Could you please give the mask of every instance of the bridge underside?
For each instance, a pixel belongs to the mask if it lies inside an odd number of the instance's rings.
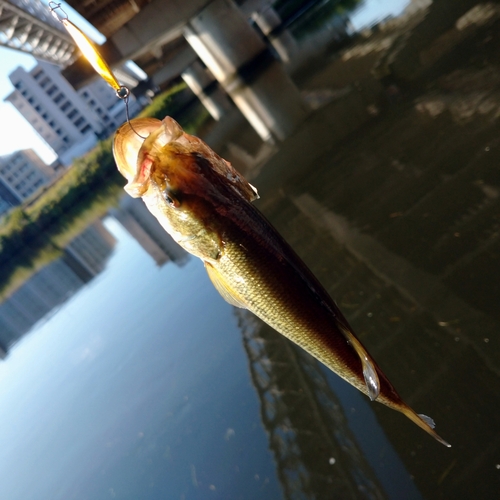
[[[62,66],[68,65],[75,59],[76,53],[75,45],[60,23],[51,16],[48,9],[44,8],[40,2],[33,2],[27,7],[21,2],[0,0],[0,45],[27,53],[37,58]],[[29,12],[24,10],[29,7]]]

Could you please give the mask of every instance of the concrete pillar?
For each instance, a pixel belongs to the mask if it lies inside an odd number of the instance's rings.
[[[276,11],[269,5],[262,10],[252,13],[252,18],[263,33],[267,38],[282,61],[286,63],[290,62],[293,56],[298,51],[298,46],[295,39],[288,30],[282,30],[275,34],[272,32],[281,25],[281,19]]]
[[[184,35],[193,48],[254,128],[262,139],[269,141],[276,139],[282,140],[288,136],[305,117],[309,111],[298,90],[289,78],[280,63],[274,59],[263,42],[249,24],[233,2],[229,0],[214,0],[193,17],[184,29]]]
[[[231,102],[226,93],[220,87],[217,81],[202,64],[198,59],[182,72],[181,76],[185,82],[202,103],[214,119],[218,121],[223,116],[232,108]]]

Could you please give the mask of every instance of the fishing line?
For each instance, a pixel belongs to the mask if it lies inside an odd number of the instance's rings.
[[[67,14],[62,7],[60,3],[49,1],[48,5],[50,12],[55,19],[62,23],[84,56],[94,69],[115,91],[116,96],[124,102],[127,122],[134,133],[142,139],[146,139],[135,130],[131,123],[129,113],[129,104],[130,90],[125,86],[120,84],[105,60],[91,41],[79,28],[70,21]]]

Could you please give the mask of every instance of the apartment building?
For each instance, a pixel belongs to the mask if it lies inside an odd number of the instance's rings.
[[[55,173],[51,167],[45,164],[39,156],[31,149],[22,150],[0,157],[0,214],[21,203],[54,177]]]

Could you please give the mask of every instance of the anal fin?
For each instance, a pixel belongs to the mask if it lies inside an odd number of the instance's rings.
[[[363,374],[369,397],[372,401],[376,400],[380,393],[380,383],[377,370],[370,356],[359,340],[355,336],[347,327],[340,323],[339,325],[345,337],[352,346],[360,358],[362,364]]]

